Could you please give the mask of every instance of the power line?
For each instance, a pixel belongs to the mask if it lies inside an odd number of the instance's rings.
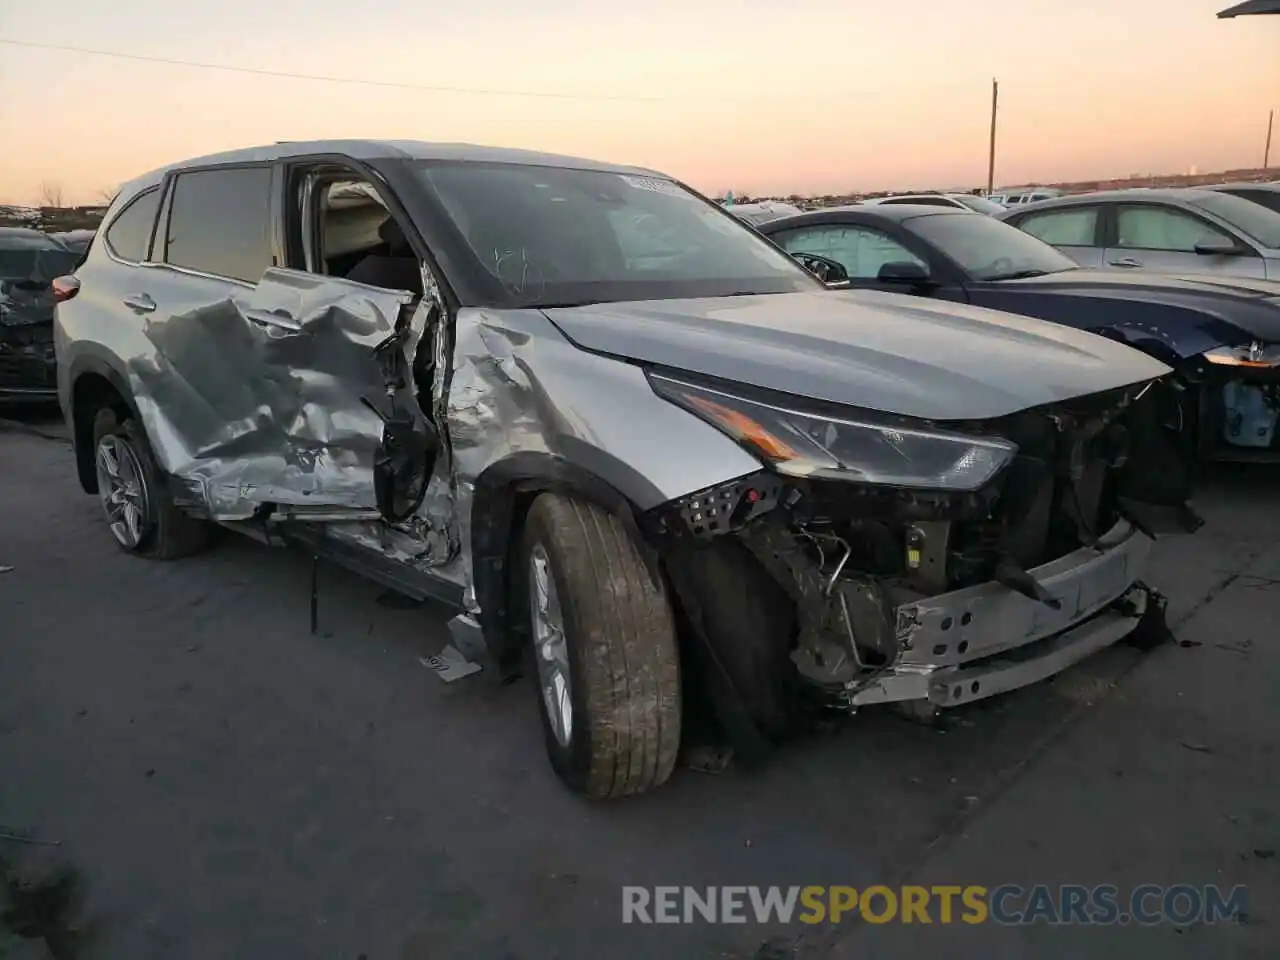
[[[343,77],[256,68],[42,42],[0,38],[0,44],[23,48],[79,54],[131,61],[267,77],[450,94],[574,101],[654,103],[684,103],[689,101],[689,96],[672,97],[598,94],[581,94],[558,91],[538,91],[423,84],[352,77]],[[795,100],[799,95],[791,92],[781,92],[774,94],[759,94],[698,97],[707,100],[758,103]],[[966,89],[975,87],[972,82],[966,80],[910,85],[911,89],[925,90]],[[851,90],[842,88],[827,90],[828,95],[835,99],[879,93],[880,89]],[[903,84],[894,82],[893,86],[898,90],[906,89]]]
[[[671,98],[599,94],[580,94],[546,91],[527,91],[435,85],[290,72],[162,57],[57,44],[0,38],[0,43],[17,47],[74,53],[133,61],[278,78],[445,93],[488,96],[592,101],[637,102],[670,102]]]

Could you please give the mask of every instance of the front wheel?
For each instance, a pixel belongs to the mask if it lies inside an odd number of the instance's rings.
[[[541,494],[532,504],[525,525],[520,586],[528,612],[546,746],[552,767],[571,788],[593,797],[613,797],[642,792],[667,781],[674,767],[681,740],[681,680],[675,621],[662,578],[645,563],[638,546],[618,518],[594,504],[554,494]]]

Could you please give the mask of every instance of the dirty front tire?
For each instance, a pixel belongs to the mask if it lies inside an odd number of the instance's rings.
[[[201,552],[211,546],[216,529],[213,524],[188,516],[175,505],[169,493],[166,478],[156,462],[144,432],[134,418],[119,419],[112,408],[102,408],[96,414],[92,431],[94,467],[98,477],[99,497],[106,513],[110,496],[109,479],[110,469],[105,467],[104,444],[115,461],[117,472],[123,469],[132,476],[132,488],[140,491],[143,505],[139,510],[141,517],[136,523],[125,522],[119,533],[108,512],[107,521],[116,545],[126,552],[153,559],[166,560],[182,558]]]
[[[528,618],[535,664],[534,676],[549,759],[557,774],[572,788],[591,797],[615,797],[642,792],[665,782],[673,771],[681,740],[681,681],[676,628],[664,581],[646,565],[637,544],[617,517],[593,503],[553,494],[541,494],[532,504],[525,523],[516,599]],[[558,613],[560,630],[549,624]]]

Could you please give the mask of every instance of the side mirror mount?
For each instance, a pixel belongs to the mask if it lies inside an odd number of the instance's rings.
[[[1206,256],[1236,256],[1245,253],[1244,249],[1238,244],[1230,239],[1213,237],[1202,240],[1195,244],[1194,251],[1197,255]]]
[[[815,254],[800,252],[795,252],[790,255],[795,259],[807,270],[828,287],[839,289],[848,287],[850,283],[850,278],[845,267],[837,261]]]
[[[927,285],[932,282],[929,270],[920,263],[913,261],[891,261],[882,265],[877,275],[877,280],[886,283],[895,283],[909,285]]]

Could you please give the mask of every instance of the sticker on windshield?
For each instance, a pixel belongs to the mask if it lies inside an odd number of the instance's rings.
[[[684,192],[680,187],[671,181],[659,178],[652,178],[627,175],[622,175],[621,179],[634,188],[652,192],[683,196]]]

